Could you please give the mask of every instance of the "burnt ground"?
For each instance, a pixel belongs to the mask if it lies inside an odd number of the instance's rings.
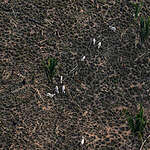
[[[143,105],[145,115],[148,121],[144,134],[143,140],[150,134],[150,54],[150,37],[141,48],[139,44],[139,22],[134,20],[134,10],[130,1],[122,0],[113,0],[109,1],[105,0],[63,0],[33,0],[18,0],[0,0],[0,11],[0,149],[12,149],[18,150],[23,149],[30,150],[34,149],[45,150],[133,150],[139,150],[141,145],[141,141],[131,133],[122,110],[127,109],[131,114],[135,115],[138,111],[139,104]],[[58,59],[57,73],[54,78],[53,82],[49,83],[42,64],[49,56]],[[150,2],[145,0],[140,15],[147,17],[150,12]],[[150,139],[145,144],[143,150],[150,150]],[[54,93],[57,94],[52,98],[48,97],[46,93]],[[55,93],[55,86],[59,87],[60,94]],[[62,85],[66,85],[65,93],[62,93]],[[93,38],[97,39],[95,45],[91,42]],[[111,30],[109,26],[116,27],[116,31]],[[63,76],[63,84],[60,83],[60,76]],[[81,143],[83,136],[85,140],[83,146]],[[102,43],[99,49],[97,45],[100,41]],[[81,61],[82,56],[85,56],[85,60]]]

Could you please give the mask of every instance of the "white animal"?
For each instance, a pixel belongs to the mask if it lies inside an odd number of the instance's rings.
[[[81,59],[81,61],[84,61],[85,60],[85,56],[84,55]]]
[[[48,96],[52,98],[56,95],[55,94],[47,93],[47,97]]]
[[[63,85],[62,88],[62,92],[65,93],[65,85]]]

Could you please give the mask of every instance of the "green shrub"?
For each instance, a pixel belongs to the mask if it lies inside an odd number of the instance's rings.
[[[45,63],[43,60],[43,64],[47,77],[49,82],[52,81],[53,78],[56,73],[56,70],[57,60],[53,58],[48,58],[47,62]]]
[[[138,135],[141,140],[143,136],[143,132],[146,126],[146,119],[143,115],[144,112],[143,109],[142,105],[140,105],[140,109],[138,114],[134,117],[130,115],[128,111],[126,111],[126,115],[128,123],[129,126],[131,131],[134,135]]]
[[[145,41],[146,39],[147,41],[149,34],[150,30],[149,32],[150,24],[150,16],[148,19],[144,19],[144,17],[141,17],[140,22],[140,34],[141,46]]]
[[[139,3],[134,4],[133,2],[133,6],[135,9],[135,19],[137,19],[139,15],[140,10],[141,11],[143,4],[143,2]]]

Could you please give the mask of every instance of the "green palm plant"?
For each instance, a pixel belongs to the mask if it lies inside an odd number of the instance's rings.
[[[144,17],[141,17],[140,22],[140,34],[141,46],[145,41],[146,40],[147,40],[150,33],[150,28],[149,30],[150,26],[150,17],[147,18],[149,19],[144,19]]]
[[[129,127],[130,127],[131,131],[134,135],[138,135],[141,140],[143,139],[143,133],[146,126],[146,121],[147,123],[146,119],[143,114],[144,114],[143,108],[141,104],[140,106],[140,109],[138,114],[134,117],[129,114],[130,113],[126,111],[126,115]]]
[[[46,74],[47,77],[49,82],[52,81],[53,78],[56,73],[56,70],[57,60],[53,58],[48,58],[47,62],[45,63],[43,60],[43,64]]]
[[[137,19],[139,15],[140,10],[141,11],[143,4],[143,2],[139,3],[134,4],[133,2],[133,6],[135,9],[135,16],[134,14],[135,18],[136,19]]]

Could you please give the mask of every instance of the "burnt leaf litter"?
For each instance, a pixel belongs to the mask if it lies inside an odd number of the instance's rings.
[[[150,14],[150,1],[144,0],[140,9],[136,8],[138,13],[134,18],[135,9],[131,0],[114,0],[110,1],[106,0],[51,0],[36,0],[32,1],[28,0],[15,0],[11,1],[7,0],[1,0],[0,5],[0,149],[16,149],[65,150],[139,150],[142,143],[131,131],[123,111],[126,110],[135,117],[139,109],[139,105],[143,107],[143,116],[147,119],[146,126],[142,129],[143,141],[150,135],[150,37],[147,38],[141,46],[140,42],[140,17],[148,18]],[[53,58],[57,60],[56,73],[52,74],[53,80],[49,82],[48,75],[45,71],[42,62],[46,62],[49,58]],[[150,150],[150,141],[148,138],[143,147],[143,150]],[[47,95],[54,94],[53,98]]]

